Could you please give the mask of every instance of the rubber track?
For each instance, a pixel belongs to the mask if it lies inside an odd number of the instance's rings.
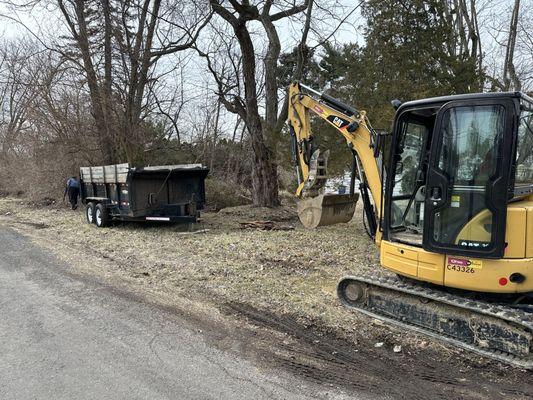
[[[521,358],[517,356],[499,351],[493,351],[463,342],[455,338],[430,329],[424,326],[413,325],[391,317],[377,314],[367,309],[358,307],[348,302],[341,293],[341,284],[347,280],[351,280],[364,283],[370,286],[379,287],[428,299],[472,312],[476,314],[487,315],[523,329],[527,332],[533,332],[533,313],[528,312],[502,305],[489,303],[470,299],[435,289],[402,281],[395,277],[386,278],[374,276],[365,277],[347,276],[340,280],[337,286],[337,292],[339,299],[344,306],[361,312],[372,317],[421,333],[490,358],[533,371],[533,361],[531,355],[527,358]]]

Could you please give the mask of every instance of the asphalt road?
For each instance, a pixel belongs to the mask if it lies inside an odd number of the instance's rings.
[[[0,399],[265,399],[354,398],[304,381],[280,371],[263,370],[241,356],[219,350],[203,338],[198,329],[172,312],[123,294],[94,279],[85,279],[69,272],[69,267],[33,244],[26,238],[0,225]]]

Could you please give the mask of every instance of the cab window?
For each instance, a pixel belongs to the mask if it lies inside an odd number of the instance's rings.
[[[525,101],[522,101],[522,111],[519,119],[517,143],[516,169],[515,180],[515,186],[533,186],[533,104]]]

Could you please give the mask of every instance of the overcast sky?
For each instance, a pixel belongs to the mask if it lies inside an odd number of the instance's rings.
[[[0,0],[0,36],[8,38],[14,38],[28,35],[30,31],[37,35],[41,35],[46,33],[52,32],[59,35],[65,27],[58,10],[53,1],[43,1],[29,12],[24,12],[16,9],[6,4],[10,2]],[[331,40],[343,43],[358,41],[362,39],[360,27],[356,26],[360,23],[360,15],[359,8],[352,12],[355,7],[355,1],[351,0],[340,0],[340,3],[345,7],[344,11],[352,13]],[[287,23],[281,26],[280,35],[283,42],[292,42],[295,29],[300,30],[300,26],[294,27]],[[27,1],[19,0],[19,3],[27,3]]]
[[[0,38],[13,39],[24,37],[47,41],[47,37],[57,37],[68,34],[65,24],[56,5],[56,1],[44,0],[29,12],[14,9],[6,5],[5,1],[0,0]],[[198,118],[198,105],[206,105],[207,98],[212,98],[215,86],[206,70],[203,59],[198,58],[194,52],[180,54],[179,56],[188,59],[182,75],[175,74],[167,76],[165,79],[169,80],[168,90],[173,91],[177,89],[176,85],[179,80],[183,86],[187,99],[190,103],[188,110],[183,116],[184,120],[189,119],[191,127]],[[362,41],[359,9],[354,10],[356,2],[352,0],[340,0],[345,8],[341,13],[341,19],[351,12],[346,21],[329,41],[343,43]],[[282,51],[288,51],[292,49],[301,35],[302,24],[293,25],[285,18],[283,23],[277,23],[282,45]],[[323,21],[317,19],[315,22],[323,35],[328,35],[333,28],[332,24],[328,25]],[[227,130],[231,132],[234,119],[232,115],[226,115],[223,121],[227,121]],[[264,42],[264,37],[255,35],[256,46],[259,52]],[[309,44],[313,45],[316,37],[311,34]]]
[[[11,9],[7,6],[5,1],[0,0],[0,38],[12,38],[26,37],[45,40],[51,36],[56,38],[67,33],[64,22],[53,0],[42,0],[37,7],[30,12],[22,12]],[[501,68],[501,61],[503,56],[501,43],[505,42],[505,29],[508,25],[508,17],[514,0],[478,0],[477,5],[484,11],[480,19],[481,33],[484,50],[484,59],[488,73],[496,76]],[[191,53],[182,53],[179,57],[189,57],[187,64],[184,70],[184,79],[176,75],[165,78],[172,79],[169,85],[169,90],[175,90],[177,81],[182,83],[188,98],[193,104],[190,108],[190,116],[191,121],[198,117],[195,113],[199,102],[205,103],[208,92],[212,95],[215,87],[206,70],[203,60]],[[339,43],[357,42],[362,45],[363,22],[358,8],[330,40]],[[283,24],[278,23],[279,32],[282,43],[282,51],[290,51],[296,43],[301,33],[301,24],[293,25],[286,20]],[[341,0],[346,9],[339,13],[341,18],[351,11],[359,1],[352,0]],[[533,5],[533,0],[522,0],[522,16],[531,16]],[[330,24],[317,18],[315,22],[323,34],[327,35],[333,28]],[[255,44],[259,52],[264,42],[264,37],[257,35]],[[522,60],[520,64],[531,63],[531,53]],[[311,46],[315,37],[310,39]],[[228,115],[227,120],[232,121]],[[23,2],[28,0],[19,0]]]

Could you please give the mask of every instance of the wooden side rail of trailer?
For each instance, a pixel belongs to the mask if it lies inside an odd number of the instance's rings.
[[[82,203],[86,205],[86,218],[89,223],[94,223],[99,227],[107,226],[112,220],[133,221],[159,221],[182,222],[196,222],[200,211],[205,205],[205,186],[204,182],[209,170],[200,164],[192,164],[140,167],[131,167],[125,163],[115,165],[88,167],[80,168],[80,183]]]

